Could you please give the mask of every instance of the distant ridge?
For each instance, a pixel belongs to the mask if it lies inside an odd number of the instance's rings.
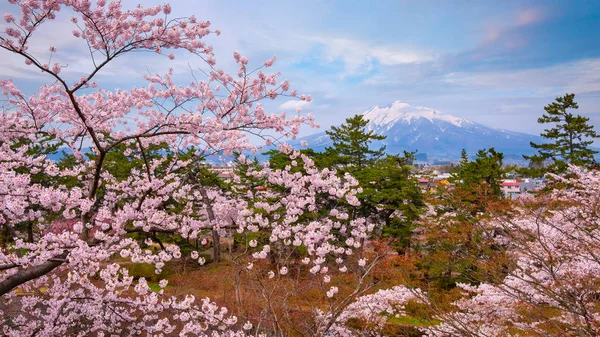
[[[386,140],[373,144],[373,146],[386,145],[387,152],[391,154],[400,153],[404,151],[418,151],[418,159],[425,161],[457,161],[463,148],[472,156],[480,149],[493,147],[497,150],[503,152],[507,163],[525,163],[521,154],[530,154],[535,151],[530,147],[530,142],[543,143],[544,139],[538,136],[501,129],[491,128],[473,121],[443,113],[431,108],[419,106],[412,106],[405,102],[397,101],[385,107],[374,106],[361,113],[369,121],[368,128],[378,134],[387,136]],[[298,144],[303,140],[308,141],[308,146],[318,151],[332,145],[331,139],[323,132],[298,139],[294,144]]]

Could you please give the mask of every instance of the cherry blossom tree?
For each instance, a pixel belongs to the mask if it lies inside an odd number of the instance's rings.
[[[451,304],[453,309],[441,307],[431,301],[430,295],[416,288],[398,286],[360,297],[346,307],[330,331],[331,335],[343,336],[364,335],[379,336],[388,316],[403,315],[406,304],[412,301],[426,305],[432,314],[429,325],[419,328],[426,336],[462,336],[485,337],[514,336],[597,336],[600,332],[599,301],[598,296],[600,289],[600,234],[599,230],[600,176],[599,171],[586,171],[571,165],[568,174],[561,176],[553,175],[554,189],[547,194],[516,200],[513,209],[504,208],[493,211],[487,219],[481,221],[480,228],[483,233],[494,240],[497,248],[508,257],[498,271],[490,271],[487,281],[472,283],[459,283],[458,287],[463,290],[463,297]],[[358,319],[364,323],[358,332],[346,323],[352,319]]]
[[[280,137],[296,137],[301,124],[316,125],[311,115],[266,112],[263,101],[287,96],[310,102],[310,96],[296,94],[278,73],[265,73],[275,63],[275,57],[250,70],[248,57],[233,52],[237,72],[232,75],[217,67],[212,47],[204,42],[207,35],[220,33],[210,29],[210,22],[189,18],[170,18],[170,5],[124,10],[119,1],[57,0],[8,0],[18,14],[6,13],[0,33],[1,53],[18,57],[29,67],[40,72],[45,84],[29,95],[11,80],[0,79],[3,102],[0,117],[0,223],[3,241],[0,250],[0,325],[3,335],[162,335],[239,336],[262,333],[286,334],[281,322],[289,316],[274,309],[278,283],[302,272],[314,279],[326,304],[312,307],[306,325],[295,331],[313,335],[377,334],[388,315],[401,313],[407,301],[427,302],[424,292],[401,286],[367,295],[373,285],[367,277],[386,253],[375,251],[368,238],[378,224],[349,211],[359,205],[357,181],[351,175],[339,176],[332,170],[315,168],[313,161],[284,144],[278,149],[290,156],[290,165],[282,169],[249,166],[244,175],[262,183],[261,188],[249,187],[241,177],[234,178],[232,191],[224,191],[205,184],[193,167],[201,155],[258,150],[249,142],[249,133],[264,138],[267,146]],[[599,231],[600,180],[597,172],[582,172],[574,166],[570,175],[554,178],[562,187],[549,195],[521,201],[514,211],[495,214],[481,224],[481,231],[510,257],[498,279],[478,284],[460,284],[466,296],[454,303],[455,311],[438,313],[435,319],[442,322],[422,329],[431,336],[463,336],[550,335],[594,336],[599,334],[600,235]],[[143,247],[156,241],[156,233],[196,240],[204,231],[211,231],[215,243],[225,234],[247,235],[248,241],[242,255],[231,257],[237,272],[247,273],[263,296],[271,327],[261,327],[261,317],[238,316],[206,298],[166,295],[167,280],[159,281],[160,291],[152,291],[144,277],[137,280],[116,259],[152,264],[159,275],[167,262],[181,258],[182,253],[176,245],[162,246],[158,252]],[[144,75],[145,85],[125,90],[104,88],[99,76],[116,60],[138,52],[148,52],[170,60],[181,54],[193,55],[202,64],[204,79],[181,85],[174,73]],[[61,63],[68,51],[31,41],[50,23],[62,14],[73,15],[71,36],[89,49],[89,68],[83,75]],[[58,163],[47,156],[59,147],[67,147],[73,156],[68,163]],[[331,277],[349,273],[354,279],[349,291],[339,286]],[[127,164],[117,173],[112,168],[111,157],[117,152]],[[369,331],[356,331],[347,325],[353,319],[363,320]],[[282,293],[299,292],[293,281]],[[189,255],[201,265],[204,261],[195,250]],[[134,232],[146,236],[145,243],[131,237]],[[260,232],[265,240],[259,242],[251,236]],[[155,148],[165,148],[163,155],[156,155]]]
[[[217,67],[212,48],[202,40],[211,33],[210,22],[190,18],[170,18],[171,7],[167,5],[148,8],[123,9],[119,1],[100,1],[10,0],[18,14],[5,13],[0,43],[3,52],[19,56],[25,64],[40,71],[48,82],[31,95],[26,94],[10,80],[0,79],[0,87],[4,98],[0,129],[0,222],[10,241],[0,249],[0,293],[3,297],[0,323],[4,335],[120,334],[131,335],[143,332],[150,334],[239,335],[252,324],[236,325],[238,319],[206,298],[198,302],[192,297],[165,297],[164,291],[152,292],[143,278],[136,282],[125,269],[110,259],[118,255],[133,262],[154,264],[159,274],[166,261],[179,258],[181,254],[177,246],[169,246],[157,253],[144,249],[137,241],[127,237],[128,233],[168,233],[193,238],[204,228],[249,215],[243,204],[233,208],[242,212],[223,212],[224,202],[217,211],[212,206],[204,208],[208,221],[197,214],[196,201],[218,198],[209,191],[194,189],[180,172],[191,161],[178,158],[178,154],[192,146],[206,153],[254,150],[246,135],[271,130],[284,136],[295,136],[301,124],[315,125],[311,116],[267,113],[259,101],[285,95],[296,97],[287,81],[278,81],[279,73],[267,74],[262,69],[248,70],[248,59],[236,52],[233,56],[238,68],[237,74],[230,75]],[[177,84],[172,70],[165,74],[144,76],[147,85],[126,90],[99,89],[98,76],[116,59],[145,50],[173,59],[177,50],[195,55],[208,68],[205,79],[185,85]],[[49,44],[42,53],[31,45],[36,34],[56,18],[60,11],[72,14],[73,36],[89,48],[91,68],[81,77],[60,62],[66,52]],[[125,156],[142,164],[131,169],[125,177],[116,177],[106,168],[107,156],[126,145]],[[74,155],[76,164],[62,168],[35,147],[46,147],[49,139],[51,146],[66,146]],[[149,158],[148,148],[167,143],[173,157]],[[35,224],[36,235],[27,239],[21,229],[23,223]],[[55,178],[52,184],[41,184],[34,177],[40,174]],[[347,194],[347,187],[331,185],[334,195]],[[169,207],[176,201],[182,209],[175,213]],[[74,187],[60,181],[67,178],[77,182]],[[60,221],[70,221],[68,226],[55,226]],[[17,290],[31,295],[16,297]],[[273,65],[274,57],[260,68]],[[310,96],[302,95],[298,99],[310,101]]]
[[[249,314],[244,318],[256,322],[256,330],[283,336],[298,333],[302,335],[328,335],[336,319],[346,306],[373,286],[370,277],[374,268],[385,256],[381,251],[364,245],[377,224],[351,214],[351,209],[359,205],[357,196],[359,192],[357,180],[347,174],[341,177],[332,169],[319,170],[308,156],[284,146],[280,149],[289,154],[290,164],[282,169],[271,169],[268,162],[259,168],[243,156],[239,158],[241,173],[235,177],[238,204],[244,204],[244,209],[232,223],[240,238],[244,239],[245,250],[232,258],[237,307],[244,307]],[[346,287],[338,288],[335,277],[346,277]],[[249,303],[265,309],[257,311],[247,307]],[[318,298],[317,302],[306,294],[312,294]],[[324,312],[320,304],[324,304],[328,309]]]
[[[553,176],[558,187],[547,196],[523,199],[515,210],[506,214],[498,214],[487,223],[490,233],[494,233],[497,243],[505,248],[510,257],[511,262],[507,264],[505,276],[495,282],[487,282],[476,285],[461,284],[467,296],[453,304],[458,310],[440,315],[442,325],[430,327],[429,334],[435,336],[463,335],[468,336],[503,336],[514,335],[543,336],[597,336],[600,332],[599,302],[598,298],[600,279],[600,232],[599,223],[600,179],[598,171],[583,171],[572,165],[569,174],[564,176]]]
[[[269,279],[286,277],[301,262],[319,282],[324,296],[330,299],[329,312],[314,312],[317,316],[330,318],[306,331],[327,335],[346,305],[369,288],[365,278],[379,260],[363,254],[363,246],[375,225],[362,218],[349,218],[347,208],[358,205],[356,182],[351,176],[338,177],[334,171],[315,169],[313,162],[284,146],[279,149],[289,154],[294,166],[303,165],[303,173],[265,168],[250,170],[246,173],[269,184],[264,190],[250,190],[239,180],[236,189],[245,194],[227,193],[203,184],[195,171],[196,159],[186,155],[193,146],[199,156],[207,153],[255,150],[246,137],[248,133],[260,135],[267,130],[293,138],[302,123],[316,126],[311,116],[267,114],[259,101],[284,96],[297,96],[287,81],[277,82],[278,74],[266,74],[260,69],[247,71],[248,59],[236,52],[233,57],[239,69],[235,77],[217,68],[211,47],[201,40],[211,32],[209,22],[200,22],[193,17],[169,19],[170,6],[124,10],[118,1],[91,3],[87,1],[10,1],[22,15],[4,14],[7,25],[0,37],[0,46],[6,52],[20,56],[28,66],[38,70],[50,81],[32,95],[26,95],[10,80],[0,80],[4,101],[0,131],[0,220],[9,241],[0,250],[1,327],[4,335],[120,334],[240,335],[261,330],[249,321],[242,321],[206,298],[198,301],[192,296],[177,297],[164,294],[168,281],[162,279],[159,292],[153,292],[144,278],[135,281],[126,268],[114,261],[115,256],[136,263],[152,263],[159,275],[166,262],[182,257],[178,246],[162,246],[158,253],[145,248],[129,234],[144,233],[146,246],[152,243],[158,233],[196,240],[203,231],[212,230],[215,244],[225,230],[249,233],[260,231],[269,235],[269,245],[250,241],[247,257],[236,260],[250,273],[259,271],[252,266],[270,259],[270,270],[255,276]],[[192,53],[209,68],[206,79],[186,85],[177,84],[172,70],[166,74],[145,76],[146,86],[129,90],[98,89],[97,77],[117,58],[138,51],[147,51],[174,58],[173,49]],[[68,68],[60,65],[61,50],[47,46],[52,65],[39,61],[47,55],[32,52],[31,41],[38,31],[55,18],[60,11],[73,13],[74,38],[86,41],[93,66],[86,75],[74,79]],[[334,301],[339,288],[329,285],[328,269],[335,266],[342,274],[351,269],[358,276],[355,290]],[[74,153],[68,165],[50,160],[47,155],[61,145]],[[116,172],[112,157],[119,156],[122,164]],[[293,247],[303,247],[306,253],[296,257]],[[204,264],[197,251],[190,256]],[[274,58],[263,63],[264,68],[272,66]],[[162,157],[154,149],[167,147]],[[311,96],[298,97],[309,101]]]

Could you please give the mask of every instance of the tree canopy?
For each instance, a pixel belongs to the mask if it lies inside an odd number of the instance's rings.
[[[506,170],[503,166],[504,155],[493,148],[482,149],[477,152],[475,160],[469,162],[467,152],[463,150],[461,154],[461,160],[459,164],[452,173],[452,180],[460,187],[467,189],[483,184],[490,193],[499,196],[501,196],[500,185],[505,177]]]
[[[331,130],[327,130],[326,134],[330,137],[333,142],[333,146],[326,148],[325,152],[327,156],[333,156],[336,161],[332,164],[343,165],[353,167],[363,167],[368,165],[380,158],[385,154],[385,145],[377,149],[372,149],[371,145],[374,141],[386,139],[386,136],[376,134],[371,130],[367,131],[366,127],[369,121],[364,119],[362,115],[356,115],[347,119],[341,126],[332,126]],[[350,168],[346,170],[354,170]]]
[[[538,167],[547,160],[553,161],[546,171],[563,172],[566,170],[568,164],[583,166],[589,166],[595,162],[594,155],[599,152],[589,148],[593,143],[595,138],[600,137],[594,130],[593,126],[589,124],[589,118],[574,114],[572,111],[578,109],[578,105],[574,99],[576,94],[566,94],[565,96],[556,98],[555,102],[551,103],[544,107],[545,113],[538,119],[538,123],[543,124],[549,124],[554,125],[541,133],[541,136],[550,142],[538,144],[531,142],[531,146],[539,152],[531,156],[524,156],[525,159],[531,160],[533,167]]]

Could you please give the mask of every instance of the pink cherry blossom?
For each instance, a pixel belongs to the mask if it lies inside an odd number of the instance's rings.
[[[276,61],[276,57],[274,55],[274,57],[264,62],[264,66],[267,67],[271,67],[274,63]]]
[[[565,335],[595,336],[600,333],[600,320],[594,310],[598,302],[596,296],[600,282],[600,263],[597,257],[600,253],[600,222],[598,208],[600,197],[600,176],[598,171],[585,171],[573,166],[569,175],[564,177],[553,176],[554,180],[566,187],[557,188],[548,196],[526,198],[519,201],[520,205],[512,216],[502,215],[492,218],[485,226],[500,247],[504,247],[513,261],[507,275],[497,283],[459,284],[466,296],[453,304],[457,310],[442,314],[437,318],[443,323],[424,329],[430,336],[471,335],[507,336],[518,330],[520,335],[553,335],[560,332]]]
[[[9,13],[4,13],[4,19],[7,23],[11,23],[15,21],[15,19],[13,15]]]
[[[242,231],[251,231],[256,223],[269,226],[252,215],[252,202],[207,188],[202,196],[180,172],[189,164],[177,156],[193,146],[201,153],[216,151],[226,154],[246,150],[256,150],[246,136],[251,133],[272,133],[278,137],[293,133],[302,124],[314,125],[306,116],[289,116],[267,112],[258,102],[279,97],[290,85],[279,85],[279,73],[268,74],[250,69],[251,60],[235,52],[239,75],[231,75],[217,67],[213,49],[203,40],[211,31],[209,22],[193,18],[164,18],[173,11],[169,5],[126,9],[119,1],[11,0],[12,10],[20,12],[18,21],[10,14],[3,15],[10,27],[5,28],[0,44],[5,57],[19,57],[42,74],[47,82],[36,91],[25,94],[10,80],[0,79],[0,92],[5,106],[0,115],[0,224],[15,240],[0,249],[0,292],[5,303],[16,300],[16,288],[26,291],[45,287],[46,293],[24,297],[16,314],[0,315],[4,335],[65,335],[76,329],[101,335],[166,334],[243,335],[238,319],[208,299],[196,299],[192,296],[169,296],[151,291],[145,279],[134,280],[124,266],[111,262],[116,255],[135,263],[149,263],[159,275],[168,261],[183,257],[177,246],[168,246],[157,252],[143,248],[143,242],[128,238],[127,233],[161,233],[199,240],[203,231],[212,231],[217,238],[237,220]],[[107,89],[103,74],[114,59],[134,58],[142,51],[160,52],[173,58],[176,52],[202,56],[209,70],[205,79],[178,83],[171,70],[164,74],[146,74],[144,85],[126,89]],[[68,22],[75,41],[90,49],[89,67],[75,70],[65,66],[71,60],[39,36],[62,9],[74,18]],[[332,176],[311,171],[311,175],[303,180],[287,172],[275,173],[273,183],[292,188],[289,203],[300,193],[291,185],[311,182],[335,185],[340,193],[353,194]],[[44,154],[31,154],[31,149],[44,143],[44,137],[50,137],[73,153],[75,166],[61,169]],[[141,163],[124,177],[112,176],[103,159],[124,146],[127,157]],[[293,236],[288,230],[305,206],[299,204],[292,213],[273,223],[271,235],[278,242]],[[306,236],[319,234],[317,224],[299,224],[308,228],[296,237],[315,252],[324,247],[321,239]],[[146,158],[148,147],[166,144],[174,158]],[[41,171],[49,177],[72,178],[77,186],[68,186],[56,179],[49,185],[41,184],[34,175]],[[23,223],[34,223],[35,231],[33,240],[26,240]],[[51,60],[35,57],[34,50],[47,50],[53,53]],[[175,212],[164,206],[173,202],[181,203],[183,211]],[[270,246],[263,246],[259,258],[271,254]],[[89,158],[80,148],[84,143],[94,157]],[[190,254],[200,264],[205,264],[205,258]],[[257,175],[267,176],[272,172],[268,170]],[[166,280],[158,285],[166,288]]]

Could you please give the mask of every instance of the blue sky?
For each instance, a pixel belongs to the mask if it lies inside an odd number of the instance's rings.
[[[214,29],[221,29],[222,35],[207,38],[215,48],[218,64],[226,68],[231,66],[231,52],[236,49],[257,65],[276,54],[278,60],[274,68],[298,90],[313,95],[313,102],[303,107],[305,112],[313,113],[324,129],[374,105],[387,105],[398,99],[416,106],[425,106],[491,126],[536,134],[544,129],[535,121],[543,112],[543,106],[568,92],[575,93],[580,106],[579,113],[590,118],[599,132],[600,128],[600,1],[477,1],[471,0],[439,1],[216,1],[190,1],[178,0],[172,2],[174,16],[194,15],[203,20],[210,20]],[[105,79],[109,86],[126,88],[137,82],[139,69],[160,71],[164,64],[142,57],[134,61],[121,61],[111,67]],[[13,78],[26,86],[35,86],[39,76],[30,73],[9,57],[0,69],[0,76]],[[46,39],[61,39],[56,31],[71,31],[67,16],[63,22],[58,22],[48,31]],[[171,66],[178,67],[183,77],[197,60],[178,57]],[[273,109],[294,109],[297,103],[280,101]],[[72,53],[72,70],[77,68],[77,53]],[[122,0],[124,6],[134,6],[138,1]],[[0,11],[6,11],[7,3],[1,3]],[[318,130],[303,130],[304,135]],[[152,0],[143,4],[163,3]]]

